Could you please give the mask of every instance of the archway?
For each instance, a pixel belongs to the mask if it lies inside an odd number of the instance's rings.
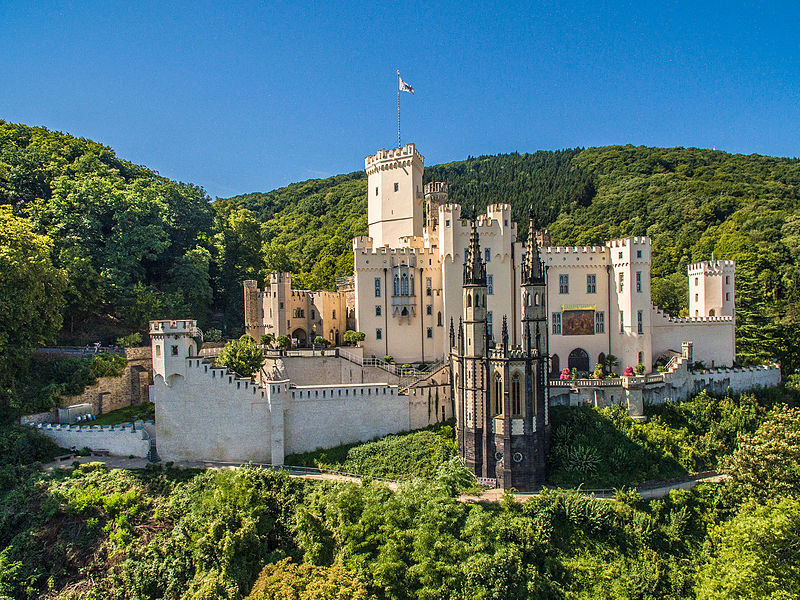
[[[560,372],[560,359],[557,353],[551,356],[551,378],[557,378]]]
[[[588,373],[590,369],[590,365],[589,356],[587,352],[581,348],[575,348],[570,354],[568,358],[568,366],[570,370],[575,369],[580,373]]]
[[[298,328],[291,333],[291,338],[297,340],[297,347],[306,347],[308,344],[307,334],[302,328]]]

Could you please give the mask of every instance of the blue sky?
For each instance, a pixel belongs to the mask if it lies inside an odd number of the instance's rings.
[[[0,119],[48,127],[108,144],[122,157],[147,166],[170,178],[202,185],[212,197],[268,190],[296,181],[363,169],[363,156],[396,144],[396,68],[417,92],[402,95],[403,142],[414,141],[430,165],[463,159],[470,155],[626,143],[639,145],[716,147],[731,152],[800,156],[800,2],[528,2],[328,2],[16,2],[0,0]]]

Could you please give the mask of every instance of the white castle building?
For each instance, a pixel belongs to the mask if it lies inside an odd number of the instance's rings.
[[[332,343],[344,325],[343,309],[354,312],[354,326],[367,335],[363,345],[364,356],[391,356],[398,363],[436,362],[448,358],[447,328],[451,318],[457,320],[461,313],[463,293],[462,271],[472,223],[462,215],[462,207],[447,201],[447,184],[438,181],[422,186],[424,160],[412,143],[401,148],[382,150],[364,160],[368,179],[368,235],[354,238],[354,284],[349,289],[325,293],[325,304],[339,307],[338,318],[323,317],[323,310],[311,310],[319,321],[301,326],[275,307],[271,313],[268,304],[276,302],[279,276],[273,274],[270,289],[261,292],[252,281],[245,284],[246,332],[254,334],[267,331],[290,335],[299,341],[310,338],[309,326],[324,336],[333,332]],[[548,325],[550,336],[551,377],[566,366],[587,373],[610,354],[618,357],[620,370],[642,364],[649,373],[658,358],[680,355],[682,341],[694,342],[694,358],[710,366],[731,366],[735,359],[735,267],[732,261],[701,262],[689,266],[689,317],[670,317],[652,304],[650,294],[651,240],[645,236],[610,240],[602,246],[553,247],[546,232],[537,234],[548,283]],[[510,205],[500,202],[488,205],[485,214],[474,215],[487,271],[487,317],[490,337],[498,340],[500,322],[507,317],[511,345],[521,345],[520,304],[522,266],[527,249],[518,236]],[[303,292],[304,298],[321,292]]]

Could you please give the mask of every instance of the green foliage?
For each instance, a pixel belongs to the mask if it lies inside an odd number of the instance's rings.
[[[364,332],[348,330],[343,334],[343,341],[347,344],[356,346],[360,342],[364,341],[366,336]]]
[[[452,423],[403,434],[389,435],[372,442],[349,444],[325,450],[287,456],[284,460],[286,464],[335,470],[359,475],[395,479],[425,478],[431,480],[441,476],[442,478],[458,476],[450,464],[449,471],[439,471],[455,456],[457,451]]]
[[[239,375],[252,379],[261,368],[264,361],[264,353],[256,344],[254,340],[248,335],[243,335],[239,339],[227,343],[218,356],[216,360],[216,364],[227,367]]]
[[[700,600],[767,599],[781,600],[800,597],[800,500],[796,498],[775,499],[763,505],[751,500],[747,502],[733,519],[713,527],[710,532],[710,555],[699,573],[696,597]]]
[[[33,350],[51,340],[61,325],[61,311],[63,304],[64,274],[54,267],[51,257],[53,242],[46,236],[36,234],[26,220],[13,216],[10,207],[0,205],[0,413],[11,400],[13,389],[27,372]]]
[[[133,422],[137,420],[143,420],[154,419],[155,411],[155,405],[151,402],[143,402],[142,404],[126,407],[108,412],[98,417],[90,424],[103,426],[108,425],[114,425]]]
[[[209,328],[204,334],[204,341],[211,342],[219,342],[223,341],[223,336],[221,330],[216,328]]]
[[[273,564],[265,565],[246,600],[326,600],[334,598],[338,600],[368,600],[372,597],[358,578],[338,565],[326,566],[316,566],[309,564],[297,565],[287,558]]]
[[[140,332],[136,332],[116,339],[116,346],[123,348],[128,348],[137,347],[142,345],[143,338]]]
[[[321,336],[317,336],[314,340],[314,342],[313,342],[315,346],[320,346],[327,347],[331,345],[331,342],[329,341],[325,338]]]
[[[280,335],[275,339],[277,346],[281,349],[289,349],[291,346],[291,340],[288,336],[284,335]]]

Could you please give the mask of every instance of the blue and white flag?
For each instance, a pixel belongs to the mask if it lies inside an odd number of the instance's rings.
[[[399,91],[404,91],[409,93],[413,95],[414,93],[414,88],[409,84],[403,80],[400,76],[398,70],[398,79]]]

